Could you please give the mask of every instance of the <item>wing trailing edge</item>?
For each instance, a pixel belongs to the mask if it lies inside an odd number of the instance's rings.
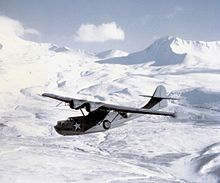
[[[145,114],[158,115],[167,116],[176,117],[176,114],[171,112],[158,111],[154,110],[139,108],[126,107],[122,106],[107,104],[105,104],[101,107],[104,109],[109,110],[113,110],[119,112],[135,113],[141,114]]]

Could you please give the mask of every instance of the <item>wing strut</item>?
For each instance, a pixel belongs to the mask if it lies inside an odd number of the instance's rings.
[[[62,103],[62,101],[60,102],[55,106],[57,107],[61,105]]]
[[[83,115],[84,117],[85,115],[80,107],[80,110]]]

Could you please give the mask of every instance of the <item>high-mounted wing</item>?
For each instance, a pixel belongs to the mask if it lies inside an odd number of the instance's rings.
[[[175,117],[175,113],[160,111],[153,110],[141,108],[137,108],[121,106],[117,105],[107,104],[99,102],[94,102],[85,100],[81,100],[72,98],[59,96],[54,94],[46,93],[45,93],[41,96],[47,97],[61,101],[69,104],[71,109],[76,109],[76,110],[81,108],[86,107],[87,111],[90,112],[100,108],[102,109],[111,111],[112,110],[119,112],[133,113],[146,114],[159,115]]]
[[[61,101],[66,103],[70,103],[72,100],[72,98],[59,96],[54,94],[47,93],[43,93],[42,95],[43,97],[47,97]]]
[[[175,113],[160,111],[151,110],[140,108],[127,107],[115,105],[107,104],[105,104],[101,107],[104,108],[107,110],[112,110],[120,112],[136,113],[143,114],[147,114],[158,115],[169,116],[174,117],[176,116]]]

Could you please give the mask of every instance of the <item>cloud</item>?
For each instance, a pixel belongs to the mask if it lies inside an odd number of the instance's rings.
[[[111,22],[109,23],[105,23],[100,25],[88,24],[82,24],[74,36],[74,40],[76,41],[83,42],[104,42],[110,40],[124,40],[125,36],[125,34],[123,30],[120,27],[119,28],[115,22]]]
[[[24,32],[27,34],[38,35],[39,37],[40,33],[38,30],[31,28],[27,28],[27,30],[26,28]]]
[[[179,12],[183,11],[183,8],[179,6],[176,6],[173,11],[169,13],[166,17],[166,19],[171,19],[175,17]]]
[[[0,16],[0,35],[11,37],[17,36],[21,37],[27,34],[38,35],[40,35],[40,32],[38,30],[31,28],[25,28],[23,24],[17,20],[15,20],[5,16]]]

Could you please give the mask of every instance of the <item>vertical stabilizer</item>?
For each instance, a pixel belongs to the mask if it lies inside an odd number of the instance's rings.
[[[156,88],[156,89],[153,94],[153,96],[142,95],[142,96],[147,97],[151,97],[150,101],[143,107],[141,108],[145,109],[149,109],[158,110],[167,106],[167,102],[166,89],[164,86],[160,85]]]

